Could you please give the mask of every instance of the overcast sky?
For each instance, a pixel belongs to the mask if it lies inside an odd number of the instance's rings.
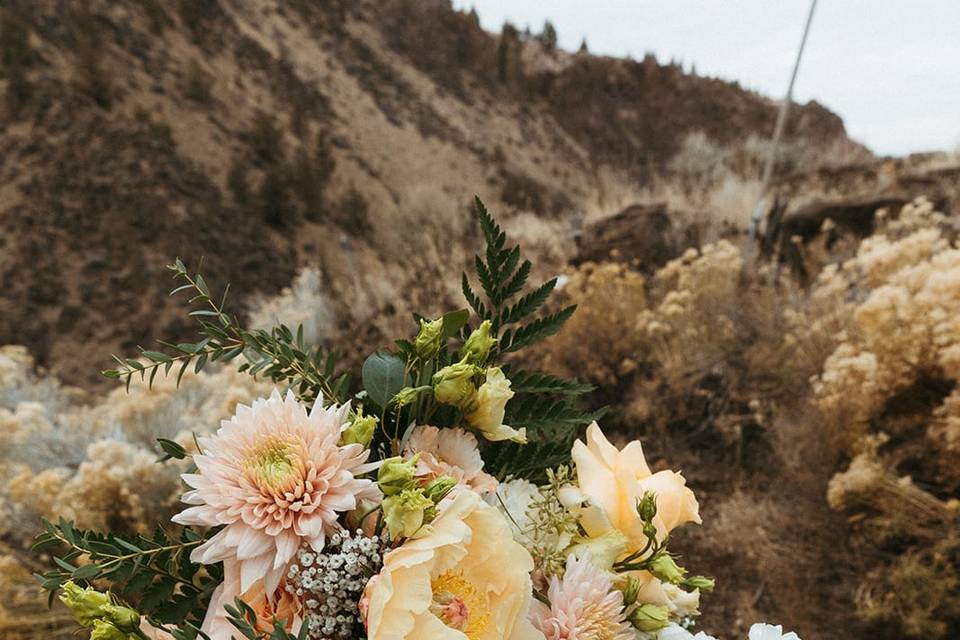
[[[843,117],[849,134],[877,153],[899,155],[932,149],[954,150],[960,143],[960,0],[820,0],[795,89],[795,100],[802,102],[815,98]],[[561,46],[574,51],[585,36],[591,52],[640,58],[650,50],[663,62],[675,57],[688,69],[695,62],[698,74],[738,80],[745,86],[778,99],[784,95],[810,0],[453,0],[456,8],[476,7],[484,27],[497,32],[507,18],[521,29],[528,25],[537,32],[548,17],[557,29]]]

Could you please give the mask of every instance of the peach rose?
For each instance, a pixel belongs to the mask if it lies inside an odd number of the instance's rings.
[[[680,473],[666,470],[652,474],[645,460],[641,444],[633,440],[620,451],[609,442],[597,424],[593,423],[587,429],[586,444],[579,440],[573,445],[572,458],[576,466],[580,492],[590,503],[583,511],[581,523],[590,537],[603,535],[612,528],[620,531],[626,538],[626,553],[645,547],[646,539],[643,533],[643,522],[637,511],[637,503],[648,490],[656,495],[657,513],[654,521],[660,540],[673,529],[688,522],[700,523],[699,508],[695,495],[686,485],[686,481]]]

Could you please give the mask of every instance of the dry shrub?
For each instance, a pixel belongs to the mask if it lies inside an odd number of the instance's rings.
[[[151,391],[143,381],[133,381],[129,393],[120,387],[92,406],[82,403],[82,395],[35,371],[32,360],[23,347],[0,346],[0,638],[56,637],[69,635],[74,627],[64,609],[46,609],[46,599],[32,573],[43,569],[28,549],[42,517],[72,519],[79,527],[149,534],[157,523],[167,521],[175,510],[182,490],[179,474],[185,470],[181,464],[157,464],[156,437],[172,438],[190,450],[193,446],[193,434],[210,432],[242,402],[246,403],[269,391],[269,386],[231,368],[199,375],[186,374],[178,391],[174,377],[158,377]]]
[[[269,390],[266,384],[228,368],[212,374],[186,375],[177,391],[175,377],[158,378],[151,390],[143,381],[135,381],[128,392],[121,388],[110,393],[98,405],[88,406],[51,396],[43,403],[26,399],[0,409],[0,422],[4,426],[0,440],[0,499],[6,512],[0,523],[0,538],[25,541],[36,531],[40,517],[69,517],[81,527],[143,532],[153,529],[154,523],[171,514],[180,491],[177,465],[158,465],[155,438],[166,437],[192,448],[192,434],[214,431],[220,420],[231,415],[238,402],[247,402]],[[7,371],[4,377],[30,381],[32,362],[18,358],[19,376]],[[59,388],[40,378],[36,384],[42,388]],[[4,347],[0,353],[23,353],[19,348]]]
[[[570,272],[562,293],[566,301],[578,303],[578,311],[562,332],[547,342],[542,353],[548,367],[613,389],[613,400],[621,404],[623,421],[661,433],[723,418],[713,426],[739,433],[743,420],[755,424],[763,412],[764,399],[778,394],[797,380],[797,371],[790,364],[793,352],[784,340],[783,307],[796,292],[787,280],[766,267],[744,273],[744,260],[739,249],[726,240],[690,250],[657,271],[649,280],[622,263],[585,264]]]
[[[960,632],[960,579],[957,559],[960,546],[960,523],[956,497],[960,482],[956,461],[960,445],[960,323],[960,250],[954,248],[944,216],[924,200],[906,206],[895,219],[880,211],[878,233],[862,242],[854,257],[821,273],[814,287],[811,309],[791,319],[797,328],[809,317],[805,335],[837,330],[821,339],[835,344],[812,383],[814,400],[840,449],[853,459],[847,470],[834,476],[827,493],[831,507],[851,517],[852,539],[865,561],[858,601],[860,615],[885,631],[876,637],[953,638]],[[833,304],[832,317],[817,310]]]
[[[52,608],[48,608],[46,599],[39,591],[36,579],[18,557],[4,552],[0,542],[0,636],[7,640],[24,640],[36,638],[68,638],[75,635],[76,627],[71,614],[58,603]]]
[[[825,300],[846,299],[834,308],[845,327],[831,338],[838,344],[824,362],[822,372],[812,380],[817,404],[851,448],[876,420],[893,427],[897,421],[888,419],[905,408],[891,405],[890,401],[909,389],[914,400],[923,387],[948,395],[960,376],[960,327],[955,320],[960,312],[960,250],[953,249],[942,228],[943,216],[933,211],[930,203],[923,202],[906,206],[898,219],[881,228],[879,233],[865,240],[854,258],[822,274],[811,297],[816,298],[826,291]],[[935,436],[946,449],[957,437],[951,426],[955,421],[950,412],[956,401],[941,397],[931,409],[937,412]]]
[[[560,333],[549,341],[545,350],[546,366],[562,370],[565,374],[576,375],[601,385],[615,385],[622,372],[636,368],[638,356],[646,350],[647,342],[639,315],[647,310],[646,282],[642,275],[619,263],[607,263],[599,264],[587,262],[565,277],[562,292],[564,297],[577,303],[578,310]]]
[[[309,344],[321,344],[336,336],[336,316],[333,303],[329,298],[323,286],[323,276],[319,268],[307,267],[297,274],[290,286],[283,289],[279,295],[270,298],[264,297],[255,298],[250,305],[249,325],[255,328],[268,329],[282,323],[295,331],[302,325],[304,339]]]

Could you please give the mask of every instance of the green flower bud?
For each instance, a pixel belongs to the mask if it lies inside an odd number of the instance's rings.
[[[656,516],[657,510],[656,498],[654,493],[646,491],[637,505],[637,511],[643,521],[650,522]]]
[[[134,640],[137,636],[123,631],[106,620],[96,620],[93,625],[93,629],[89,637],[92,640]]]
[[[649,571],[656,577],[663,581],[673,584],[679,584],[683,579],[686,572],[683,568],[679,567],[671,555],[667,553],[663,553],[653,558],[649,565]]]
[[[104,607],[112,604],[108,595],[97,591],[91,588],[81,588],[72,581],[68,581],[64,584],[59,598],[71,612],[79,625],[89,628],[93,626],[94,622],[104,617]]]
[[[682,582],[684,587],[710,592],[714,590],[715,586],[715,580],[704,576],[697,575],[686,579]]]
[[[445,498],[456,485],[457,483],[455,479],[449,476],[441,476],[427,483],[423,490],[424,495],[430,499],[434,504],[438,503]]]
[[[384,499],[382,507],[386,525],[392,538],[410,537],[417,533],[429,518],[428,510],[434,509],[434,503],[418,489],[406,489]]]
[[[382,492],[387,496],[394,495],[404,490],[415,487],[414,475],[419,454],[409,460],[405,460],[399,456],[385,459],[378,470],[378,483]]]
[[[474,379],[478,372],[477,368],[471,364],[462,362],[445,367],[433,375],[432,381],[435,399],[440,403],[454,406],[466,410],[473,402],[477,392]]]
[[[390,402],[393,405],[398,408],[411,404],[415,401],[421,392],[430,389],[430,387],[405,387],[394,395]]]
[[[639,605],[630,615],[629,618],[630,623],[637,629],[642,632],[653,633],[667,626],[669,619],[669,611],[667,607],[648,603]]]
[[[436,357],[440,349],[443,323],[443,318],[430,321],[420,319],[420,329],[414,343],[416,355],[423,360],[430,360]]]
[[[623,601],[624,607],[628,607],[634,604],[637,599],[641,585],[639,579],[632,577],[627,577],[627,583],[623,590]]]
[[[122,605],[109,604],[103,607],[104,615],[104,619],[122,631],[128,633],[134,633],[140,626],[140,614],[135,610],[129,607]]]
[[[349,427],[341,433],[340,445],[359,444],[365,448],[369,447],[376,429],[378,421],[377,417],[372,415],[368,416],[359,414],[354,417],[353,421]]]
[[[478,365],[483,365],[486,361],[492,348],[496,345],[497,339],[490,337],[491,323],[488,319],[481,323],[479,327],[473,331],[465,342],[462,352],[465,361]]]

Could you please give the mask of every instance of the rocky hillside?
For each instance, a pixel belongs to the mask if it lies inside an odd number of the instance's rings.
[[[729,82],[686,74],[679,66],[558,51],[548,38],[526,35],[507,25],[500,35],[482,31],[476,16],[453,11],[446,0],[330,1],[288,0],[66,0],[55,2],[6,0],[0,14],[0,343],[25,343],[43,365],[76,384],[93,385],[109,351],[127,352],[160,336],[177,337],[190,331],[176,304],[163,302],[169,284],[162,266],[176,254],[195,264],[202,257],[208,278],[249,294],[277,292],[303,264],[320,264],[334,298],[365,307],[365,318],[405,314],[403,300],[432,295],[425,274],[443,272],[442,255],[409,234],[444,238],[435,247],[467,243],[464,204],[476,192],[535,244],[576,228],[582,219],[614,212],[617,194],[631,194],[669,176],[692,134],[716,148],[738,149],[772,131],[776,105]],[[841,120],[819,104],[798,106],[788,130],[788,142],[806,150],[793,168],[810,168],[823,158],[866,157],[867,151],[847,138]],[[732,172],[754,171],[756,157],[729,155]]]

